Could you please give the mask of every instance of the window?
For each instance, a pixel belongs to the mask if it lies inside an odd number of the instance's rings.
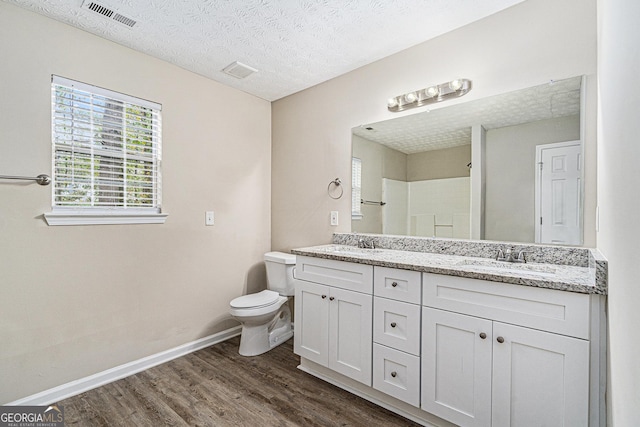
[[[358,220],[362,219],[361,206],[361,172],[362,166],[361,159],[352,156],[352,219]]]
[[[167,215],[161,213],[161,105],[155,103],[53,75],[52,80],[52,145],[53,159],[52,212],[44,215],[50,225],[81,224],[163,223]]]

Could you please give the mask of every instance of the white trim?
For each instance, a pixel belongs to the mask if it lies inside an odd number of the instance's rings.
[[[241,334],[241,326],[237,326],[174,348],[124,364],[59,386],[4,404],[11,406],[33,406],[48,405],[132,375],[185,355],[224,341]]]
[[[49,226],[89,225],[106,225],[129,224],[164,224],[169,214],[164,213],[129,213],[123,212],[103,213],[93,213],[89,212],[85,213],[77,212],[49,212],[43,214]]]

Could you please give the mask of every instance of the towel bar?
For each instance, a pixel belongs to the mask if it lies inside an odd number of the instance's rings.
[[[48,185],[51,183],[51,179],[48,175],[44,174],[41,174],[36,177],[11,176],[7,175],[0,175],[0,179],[4,179],[25,180],[31,180],[35,181],[40,185]]]

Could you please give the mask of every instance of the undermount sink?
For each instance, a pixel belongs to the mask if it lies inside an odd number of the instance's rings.
[[[548,277],[554,277],[556,274],[556,269],[551,266],[537,264],[515,263],[502,262],[489,260],[465,260],[457,263],[456,265],[472,271],[491,273],[492,272],[500,274],[501,273],[533,276]]]

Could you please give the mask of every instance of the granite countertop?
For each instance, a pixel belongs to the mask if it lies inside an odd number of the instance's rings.
[[[379,266],[463,277],[566,291],[591,294],[606,294],[606,281],[596,280],[596,269],[591,267],[542,263],[509,263],[497,261],[489,258],[389,249],[361,249],[355,246],[335,244],[329,244],[291,250],[292,254]]]

